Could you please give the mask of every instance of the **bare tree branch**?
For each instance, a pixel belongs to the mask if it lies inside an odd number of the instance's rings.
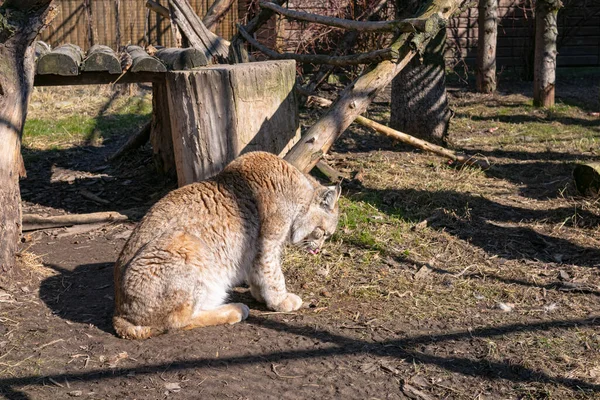
[[[423,33],[412,34],[408,33],[401,34],[391,45],[392,50],[398,53],[398,58],[391,61],[383,61],[373,68],[367,71],[346,88],[321,119],[314,124],[284,158],[304,172],[310,171],[319,160],[331,147],[334,142],[357,117],[365,111],[375,96],[389,84],[392,80],[409,62],[414,56],[420,52],[439,31],[445,27],[445,20],[454,14],[460,5],[461,0],[430,0],[422,6],[423,11],[418,17],[431,19],[431,23],[435,28],[427,34]]]
[[[305,89],[311,92],[315,91],[334,70],[336,66],[325,64],[320,66],[318,72],[312,76],[309,82],[305,85]],[[359,31],[350,31],[345,33],[343,37],[339,42],[332,56],[343,54],[350,50],[355,44],[359,36]],[[367,20],[374,20],[383,7],[387,4],[388,0],[379,0],[372,8],[364,13],[360,18]]]
[[[325,16],[286,9],[270,2],[261,1],[259,7],[269,9],[288,18],[336,27],[348,30],[354,30],[366,32],[401,32],[405,33],[424,32],[429,32],[435,27],[426,19],[421,19],[415,18],[396,21],[358,21]]]
[[[387,136],[425,151],[427,151],[454,161],[460,164],[479,167],[487,170],[490,166],[487,161],[459,154],[449,149],[445,148],[396,130],[360,115],[353,121],[361,125],[372,129]],[[295,87],[303,94],[308,96],[308,103],[316,104],[322,107],[330,107],[334,102],[325,98],[309,94],[298,87]]]
[[[205,26],[212,31],[216,26],[218,22],[229,10],[234,2],[234,0],[216,0],[211,6],[202,20]]]
[[[389,48],[356,55],[340,56],[334,57],[327,55],[303,55],[295,53],[280,53],[261,44],[257,41],[238,24],[238,29],[243,38],[254,47],[266,55],[271,59],[293,59],[299,62],[317,64],[328,64],[338,66],[342,66],[368,64],[385,60],[391,60],[394,56],[394,52]]]
[[[243,46],[243,41],[238,32],[231,40],[229,61],[232,63],[248,62],[248,56]],[[260,13],[257,15],[249,22],[244,27],[245,31],[251,35],[255,33],[262,25],[270,19],[274,12],[267,9],[261,9]],[[285,4],[288,0],[273,0],[273,4],[281,5]]]

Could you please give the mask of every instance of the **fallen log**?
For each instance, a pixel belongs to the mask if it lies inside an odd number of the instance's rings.
[[[335,169],[328,164],[324,160],[320,160],[315,167],[332,183],[338,183],[343,179],[347,177]]]
[[[22,231],[28,231],[77,225],[126,221],[132,218],[141,216],[143,213],[138,209],[133,209],[119,212],[114,211],[106,212],[100,212],[85,214],[75,214],[51,216],[44,217],[36,214],[24,214],[22,217]]]
[[[420,149],[449,159],[463,165],[476,166],[482,169],[487,169],[490,167],[489,163],[485,160],[459,154],[449,149],[437,145],[396,130],[360,115],[353,121],[361,125],[375,130],[387,136]],[[331,106],[333,102],[327,99],[309,94],[308,101],[321,106],[326,107]]]

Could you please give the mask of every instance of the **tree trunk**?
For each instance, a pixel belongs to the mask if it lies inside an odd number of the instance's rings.
[[[0,274],[6,276],[14,267],[18,241],[21,231],[21,215],[19,177],[25,176],[25,170],[21,154],[21,136],[34,79],[34,60],[35,48],[32,44],[39,31],[48,24],[56,14],[56,7],[50,5],[51,0],[6,0],[0,10],[0,211]],[[18,17],[20,21],[10,20]]]
[[[497,36],[498,12],[498,0],[479,0],[478,33],[477,74],[477,91],[483,93],[493,93],[496,89],[496,58]]]
[[[460,1],[456,0],[431,0],[423,5],[424,12],[420,13],[419,18],[431,18],[432,23],[430,29],[427,33],[406,33],[399,36],[391,45],[392,50],[398,53],[397,59],[383,61],[373,68],[365,72],[342,92],[336,101],[329,109],[306,133],[284,158],[301,170],[307,172],[315,166],[324,153],[328,151],[334,142],[354,120],[359,115],[365,112],[371,102],[407,65],[412,58],[429,43],[432,35],[437,35],[440,29],[440,19],[448,19],[458,8]]]
[[[445,145],[451,113],[448,104],[445,83],[445,69],[444,52],[446,37],[446,30],[442,29],[431,41],[425,49],[421,59],[417,57],[413,58],[406,68],[395,77],[392,83],[391,110],[390,126],[394,128],[438,145]]]
[[[557,14],[562,5],[561,0],[538,0],[536,3],[536,13],[535,22],[536,26],[535,45],[534,76],[534,106],[541,107],[550,107],[554,106],[555,94],[555,82],[556,60],[557,51],[556,48],[556,42],[558,34],[557,25]]]

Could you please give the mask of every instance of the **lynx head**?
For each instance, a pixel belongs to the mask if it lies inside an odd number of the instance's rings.
[[[294,220],[291,230],[291,240],[292,244],[305,249],[312,254],[317,254],[322,246],[325,240],[333,234],[337,226],[339,213],[338,206],[338,200],[341,193],[341,186],[324,187],[319,185],[315,188],[315,192],[311,202],[298,217]]]

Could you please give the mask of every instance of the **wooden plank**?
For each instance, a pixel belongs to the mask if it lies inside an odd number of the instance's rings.
[[[199,67],[208,65],[208,61],[204,53],[197,49],[193,48],[187,48],[183,49],[179,48],[166,48],[160,50],[156,53],[156,57],[166,66],[168,70],[190,70]]]
[[[170,114],[171,128],[179,186],[210,177],[221,171],[225,165],[240,154],[255,150],[262,150],[284,155],[299,138],[298,106],[294,95],[295,73],[295,61],[285,60],[208,67],[193,71],[167,72],[166,77]]]
[[[126,45],[126,51],[131,55],[133,63],[130,69],[131,72],[166,72],[166,68],[160,60],[147,54],[142,47],[134,45]]]
[[[114,51],[110,47],[102,45],[93,45],[89,51],[86,58],[83,61],[82,70],[88,72],[96,72],[105,71],[111,74],[119,74],[122,72],[119,59]]]
[[[36,74],[34,80],[34,86],[61,86],[80,85],[103,84],[112,84],[116,79],[115,74],[111,74],[107,72],[83,72],[76,76],[42,75]],[[165,76],[164,72],[128,72],[119,79],[118,84],[152,82],[159,82],[164,81]]]
[[[52,74],[64,76],[74,76],[79,74],[79,67],[83,58],[83,53],[78,46],[71,44],[64,44],[54,49],[50,52],[41,56],[38,61],[37,66],[37,74],[41,75],[46,74]]]

